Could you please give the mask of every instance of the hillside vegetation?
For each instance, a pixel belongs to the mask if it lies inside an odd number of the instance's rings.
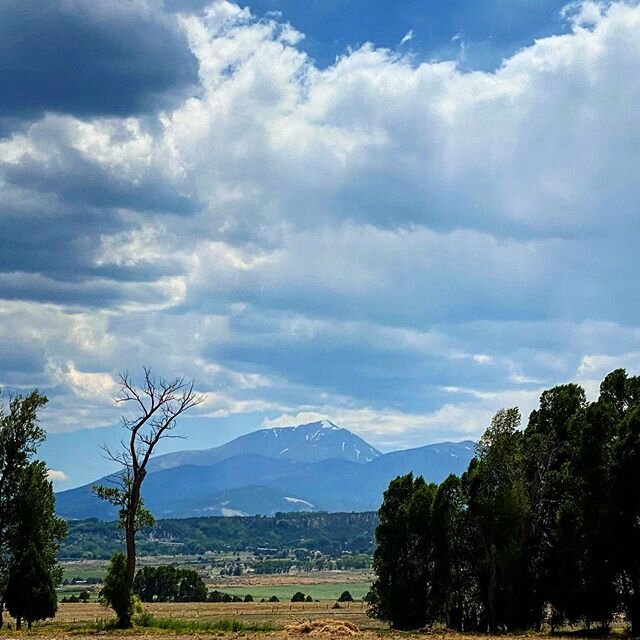
[[[160,520],[151,528],[140,534],[139,548],[142,555],[188,554],[199,554],[211,551],[264,551],[267,556],[270,552],[301,548],[320,551],[327,554],[354,553],[371,553],[373,549],[374,532],[377,524],[377,514],[373,512],[351,513],[324,513],[280,513],[273,517],[260,516],[238,517],[214,517]],[[106,522],[90,519],[82,521],[69,521],[69,534],[60,547],[60,557],[71,559],[106,559],[121,549],[117,522]]]

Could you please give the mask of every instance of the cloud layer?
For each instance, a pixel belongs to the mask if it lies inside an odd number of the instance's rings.
[[[299,48],[302,35],[287,23],[253,17],[249,10],[222,0],[195,14],[164,14],[155,3],[133,2],[101,9],[78,2],[48,3],[52,25],[35,64],[19,52],[24,40],[15,41],[8,59],[25,61],[14,68],[23,83],[2,99],[2,113],[12,129],[0,143],[3,233],[0,242],[0,384],[13,390],[37,385],[52,397],[46,423],[51,432],[114,424],[114,371],[146,364],[166,375],[194,375],[207,398],[202,416],[261,415],[265,424],[283,424],[326,414],[383,447],[407,446],[445,438],[476,437],[498,407],[519,404],[526,413],[543,387],[577,378],[593,393],[599,376],[615,366],[640,366],[640,293],[636,285],[640,150],[640,73],[640,8],[634,3],[574,3],[563,12],[571,32],[541,39],[508,58],[494,71],[463,72],[456,62],[417,61],[414,56],[366,45],[345,54],[332,66],[320,68]],[[63,31],[85,45],[90,66],[69,66],[46,49]],[[35,13],[4,7],[25,38],[34,28]],[[95,69],[104,92],[84,92],[86,68]],[[48,65],[61,63],[57,86],[40,86],[30,72],[57,78]],[[125,54],[132,64],[124,76],[118,56]],[[20,85],[13,75],[1,81]]]

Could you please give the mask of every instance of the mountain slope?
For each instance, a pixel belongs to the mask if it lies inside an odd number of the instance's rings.
[[[148,475],[143,488],[144,500],[158,518],[231,514],[235,512],[269,514],[278,511],[313,510],[336,511],[367,511],[378,509],[384,491],[393,477],[410,472],[423,476],[429,481],[440,482],[450,473],[460,474],[465,470],[475,450],[472,442],[433,445],[380,455],[366,464],[335,458],[307,462],[247,453],[224,459],[209,465],[190,464],[156,471]],[[113,519],[117,515],[112,507],[97,500],[88,485],[57,494],[57,509],[59,514],[70,519],[98,518]]]
[[[354,433],[325,420],[293,427],[281,427],[259,430],[239,437],[221,446],[205,450],[176,452],[156,457],[151,460],[150,471],[158,471],[186,465],[208,466],[229,458],[245,454],[257,454],[275,458],[293,460],[303,462],[316,462],[324,459],[338,458],[364,464],[380,456],[382,454]]]

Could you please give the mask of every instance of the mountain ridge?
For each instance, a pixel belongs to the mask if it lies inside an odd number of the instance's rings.
[[[326,420],[287,427],[277,427],[262,429],[240,436],[220,446],[201,450],[188,450],[161,455],[153,458],[150,462],[149,471],[153,472],[187,464],[206,466],[240,453],[260,453],[270,457],[312,462],[332,457],[340,457],[364,464],[383,454],[359,436]]]
[[[144,502],[158,518],[191,517],[206,515],[271,515],[277,512],[296,511],[364,512],[377,509],[388,484],[395,476],[410,472],[424,476],[427,481],[440,482],[451,473],[462,474],[474,453],[474,443],[470,441],[440,443],[382,454],[358,436],[328,421],[258,430],[208,450],[176,452],[153,459],[143,490]],[[118,516],[115,508],[97,499],[92,493],[91,484],[57,493],[57,512],[67,519],[97,518],[110,521]],[[112,475],[95,481],[100,484],[113,482],[116,476]]]

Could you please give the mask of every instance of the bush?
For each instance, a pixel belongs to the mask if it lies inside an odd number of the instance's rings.
[[[269,598],[268,602],[279,602],[279,598],[276,596],[274,595]]]
[[[307,595],[305,601],[308,603],[313,602],[313,600],[311,596],[309,595]]]
[[[349,591],[345,590],[340,596],[338,599],[338,602],[353,602],[353,598]]]
[[[301,592],[297,592],[291,597],[291,602],[304,602],[305,600],[305,595]]]
[[[122,628],[127,628],[131,626],[131,621],[134,609],[133,595],[127,581],[126,570],[126,557],[121,553],[114,555],[109,564],[103,587],[100,592],[99,596],[102,603],[112,608],[115,612],[118,619],[118,626]]]
[[[244,599],[244,602],[248,603],[249,602],[254,602],[254,599],[251,594],[247,594]]]

